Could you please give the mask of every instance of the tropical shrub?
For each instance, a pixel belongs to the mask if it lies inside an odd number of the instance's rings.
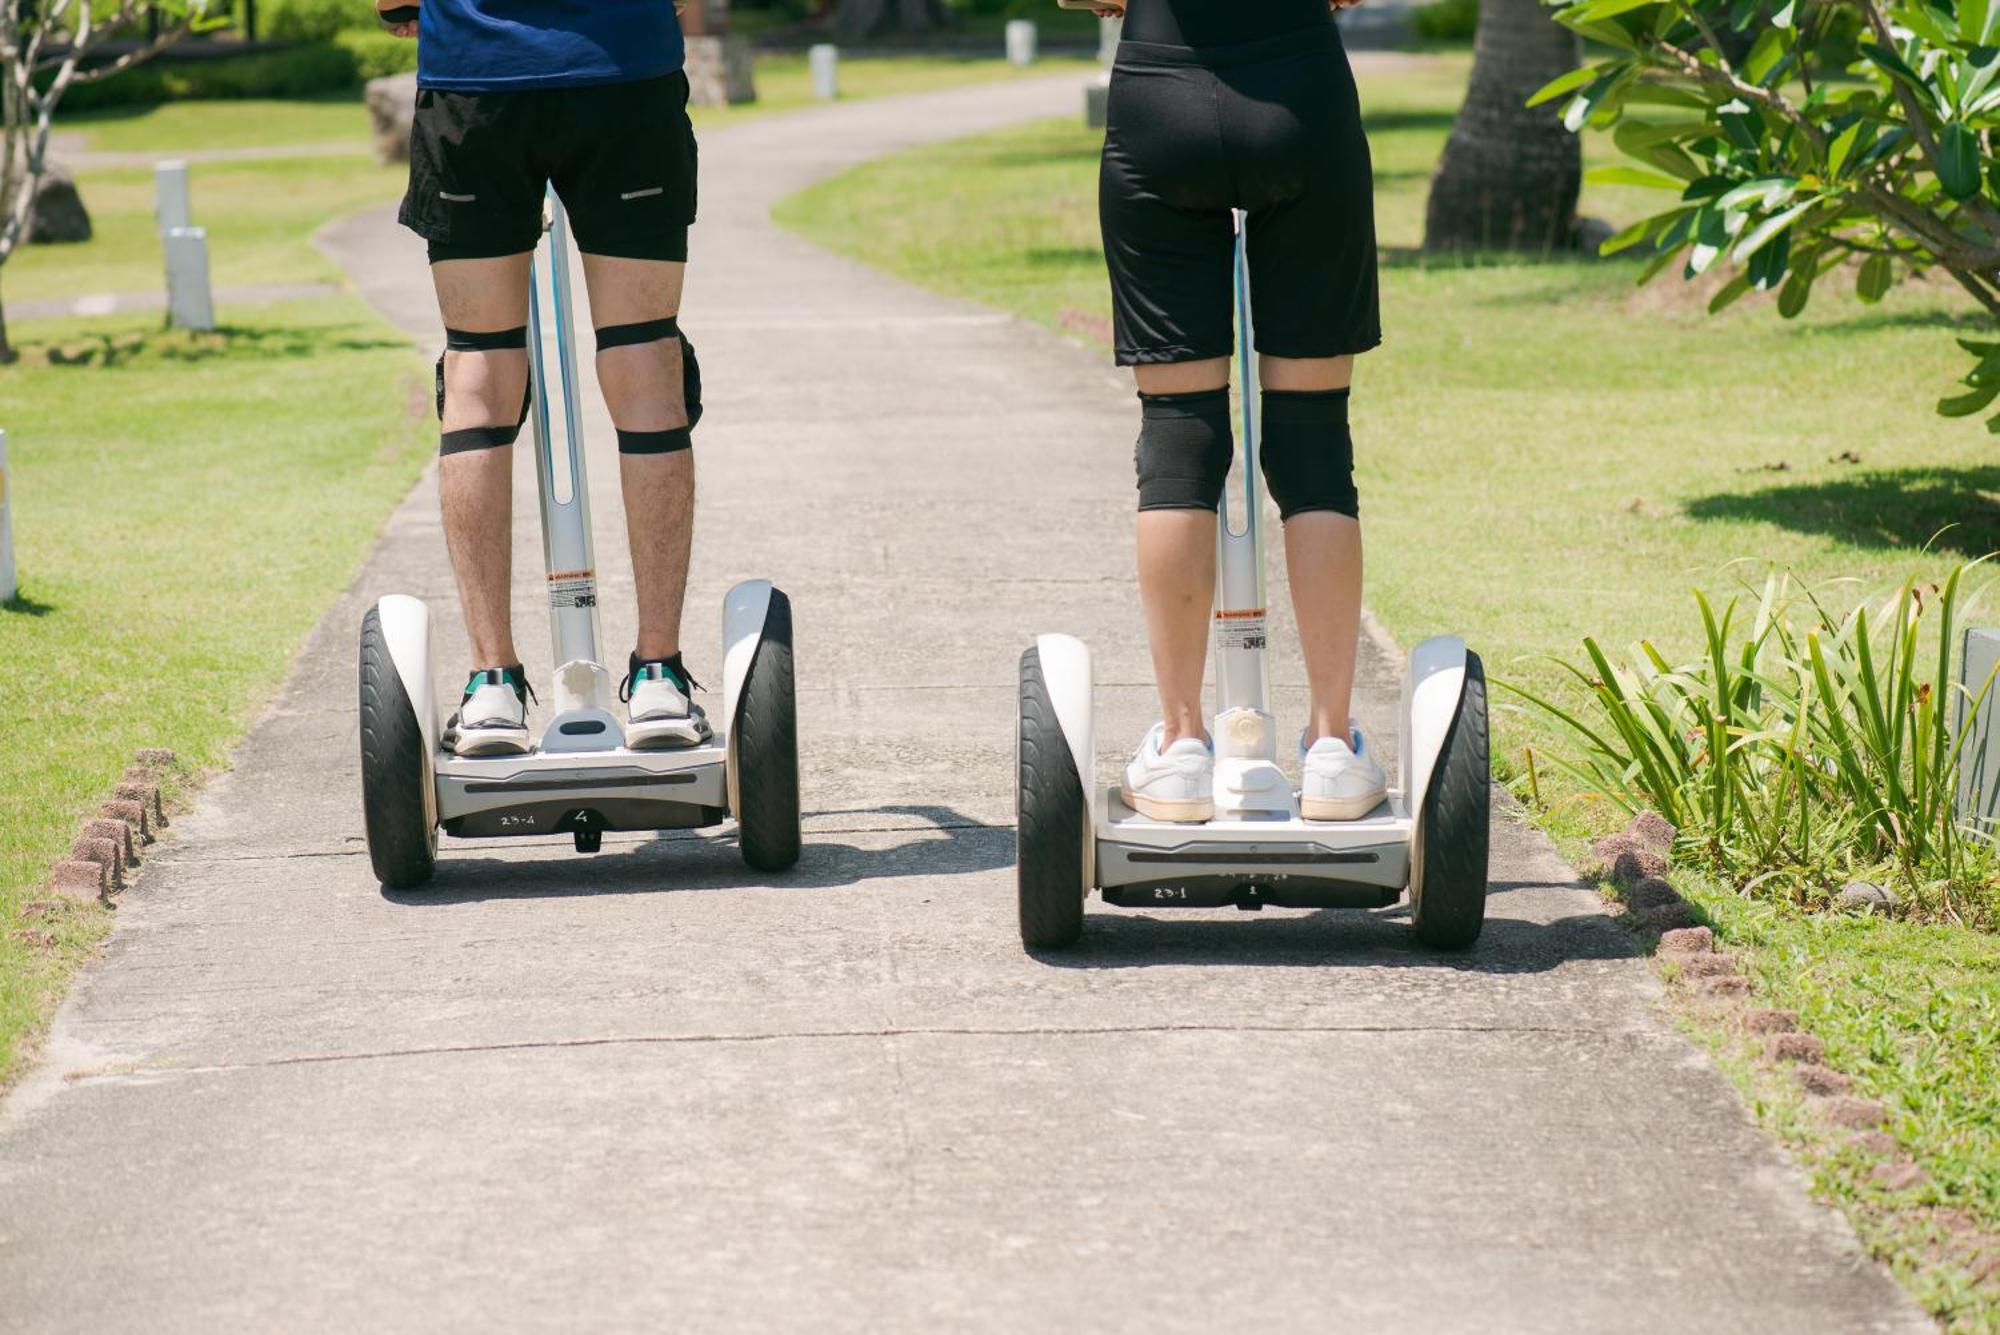
[[[1775,575],[1757,593],[1731,599],[1720,608],[1698,591],[1702,653],[1690,662],[1672,663],[1648,640],[1618,659],[1587,637],[1581,662],[1558,662],[1584,694],[1576,709],[1517,685],[1502,685],[1560,725],[1577,749],[1548,758],[1587,791],[1626,812],[1654,808],[1680,830],[1679,852],[1749,886],[1773,888],[1808,903],[1820,902],[1846,879],[1859,876],[1890,881],[1923,910],[1943,917],[2000,926],[2000,860],[1989,837],[1962,824],[1953,805],[1963,738],[1953,732],[1961,706],[1976,711],[1992,682],[1959,685],[1949,669],[1965,611],[1968,565],[1937,584],[1906,583],[1891,597],[1859,600],[1844,609]]]
[[[1565,98],[1565,124],[1609,129],[1617,146],[1637,164],[1603,169],[1595,179],[1672,190],[1676,202],[1604,242],[1605,253],[1635,248],[1651,255],[1642,282],[1677,260],[1689,280],[1725,261],[1740,268],[1710,304],[1716,311],[1751,291],[1776,291],[1778,312],[1789,319],[1805,308],[1816,280],[1847,272],[1863,301],[1876,302],[1897,280],[1940,273],[1970,293],[1992,325],[2000,326],[2000,165],[1993,154],[2000,123],[2000,0],[1565,0],[1555,17],[1609,54],[1544,86],[1530,104]],[[1937,404],[1944,415],[1979,414],[2000,397],[2000,341],[1965,338],[1959,342],[1976,360],[1963,385]],[[1987,425],[2000,434],[2000,412]]]

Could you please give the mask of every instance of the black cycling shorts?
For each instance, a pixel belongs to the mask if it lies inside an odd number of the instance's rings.
[[[683,72],[649,79],[578,87],[489,92],[419,89],[412,132],[409,186],[398,215],[402,223],[429,241],[431,260],[496,257],[532,251],[539,240],[545,190],[552,183],[565,207],[578,249],[594,255],[684,262],[696,205],[697,149],[686,107],[689,85]]]
[[[1257,0],[1265,14],[1290,11],[1303,26],[1226,46],[1194,46],[1134,40],[1132,35],[1172,31],[1173,0],[1133,0],[1112,75],[1100,180],[1100,217],[1114,303],[1116,356],[1120,365],[1185,362],[1227,356],[1233,351],[1233,208],[1247,210],[1255,348],[1274,357],[1319,358],[1361,353],[1380,343],[1371,164],[1355,87],[1336,27],[1322,0],[1297,8],[1283,0]]]

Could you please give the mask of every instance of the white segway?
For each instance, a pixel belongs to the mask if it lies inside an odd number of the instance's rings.
[[[554,653],[553,718],[527,754],[465,758],[443,750],[430,609],[405,594],[383,596],[364,616],[360,641],[361,759],[367,842],[376,877],[387,888],[409,890],[431,879],[441,830],[459,838],[568,834],[579,852],[597,852],[604,832],[704,827],[736,817],[743,858],[760,871],[784,870],[798,859],[801,841],[790,603],[768,580],[744,581],[730,589],[723,606],[723,712],[710,743],[686,749],[630,750],[614,706],[613,674],[602,664],[596,613],[596,578],[576,377],[566,217],[551,192],[547,252],[531,268],[529,335],[531,409]],[[555,324],[557,366],[545,368],[542,323],[545,285]],[[561,394],[560,432],[552,428],[550,390]]]
[[[1117,787],[1094,788],[1093,681],[1089,649],[1072,635],[1044,634],[1021,656],[1017,780],[1019,922],[1023,943],[1034,950],[1070,946],[1082,931],[1085,899],[1095,888],[1110,905],[1157,908],[1388,907],[1408,888],[1415,934],[1426,946],[1458,950],[1473,944],[1483,925],[1487,880],[1490,780],[1486,686],[1480,659],[1456,636],[1433,637],[1412,650],[1403,692],[1398,781],[1379,808],[1360,820],[1340,822],[1305,820],[1291,785],[1276,765],[1277,731],[1268,704],[1259,450],[1259,404],[1243,214],[1238,213],[1235,276],[1242,427],[1240,532],[1231,528],[1226,503],[1221,510],[1216,614],[1215,818],[1202,824],[1153,821],[1126,806]]]

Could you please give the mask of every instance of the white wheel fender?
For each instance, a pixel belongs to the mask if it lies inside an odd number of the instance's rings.
[[[722,620],[724,713],[722,722],[727,753],[726,780],[730,810],[740,811],[738,763],[735,726],[738,705],[765,628],[774,587],[770,580],[745,580],[733,586],[725,597]]]
[[[1400,758],[1401,783],[1413,822],[1411,874],[1413,884],[1420,878],[1423,837],[1422,811],[1441,751],[1459,708],[1465,682],[1467,649],[1462,637],[1438,635],[1419,644],[1411,651],[1403,696],[1403,741]]]
[[[413,596],[390,594],[379,599],[376,606],[384,639],[404,690],[416,714],[424,747],[426,809],[433,831],[437,821],[437,802],[433,770],[441,727],[433,678],[434,644],[432,620],[427,604]]]
[[[1044,682],[1078,776],[1085,801],[1085,884],[1095,885],[1095,806],[1096,796],[1093,699],[1094,675],[1089,647],[1076,637],[1059,634],[1038,635],[1036,644]]]

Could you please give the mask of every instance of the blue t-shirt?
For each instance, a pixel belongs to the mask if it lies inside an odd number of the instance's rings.
[[[685,47],[672,0],[422,0],[418,52],[418,80],[420,87],[472,92],[569,87],[630,81],[667,75],[684,67]]]

